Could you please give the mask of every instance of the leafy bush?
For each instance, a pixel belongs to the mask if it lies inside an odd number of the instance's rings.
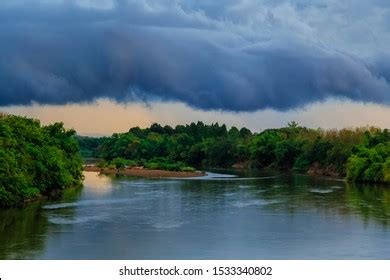
[[[116,158],[112,160],[111,163],[113,165],[117,168],[115,169],[123,169],[126,165],[126,160],[122,158]]]
[[[390,159],[389,157],[383,165],[383,181],[389,183],[390,183]]]
[[[347,179],[352,181],[373,182],[390,182],[390,137],[386,129],[382,132],[379,131],[374,134],[365,134],[365,139],[363,144],[356,146],[353,150],[353,155],[348,159],[347,168]]]
[[[106,160],[100,159],[102,160],[99,160],[97,164],[95,165],[100,168],[104,168],[108,166],[108,162]]]
[[[194,172],[197,170],[195,168],[187,166],[183,167],[181,167],[180,171],[185,172]]]

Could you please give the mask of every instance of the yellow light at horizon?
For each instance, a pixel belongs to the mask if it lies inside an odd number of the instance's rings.
[[[120,104],[106,99],[102,99],[95,102],[86,104],[52,105],[41,105],[0,107],[0,111],[39,119],[44,124],[56,122],[63,122],[67,128],[74,128],[80,135],[110,135],[116,132],[124,132],[133,126],[147,127],[156,122],[161,124],[174,126],[178,124],[186,124],[198,120],[209,124],[215,122],[224,123],[230,126],[247,127],[253,131],[260,131],[267,128],[285,126],[289,121],[294,120],[305,126],[311,127],[336,128],[372,125],[384,128],[390,128],[390,107],[372,104],[357,103],[346,101],[329,100],[323,103],[317,103],[310,105],[305,108],[281,112],[269,109],[250,113],[245,112],[237,113],[217,110],[209,111],[194,109],[182,103],[169,103],[158,102],[147,105],[140,103],[134,103]]]

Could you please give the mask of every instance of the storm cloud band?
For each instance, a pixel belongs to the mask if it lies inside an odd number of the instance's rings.
[[[285,110],[332,98],[344,98],[359,101],[390,105],[390,61],[385,52],[378,53],[370,60],[346,52],[308,39],[300,33],[289,33],[275,27],[257,32],[253,25],[243,25],[239,19],[239,14],[223,14],[207,6],[181,6],[179,1],[133,1],[117,0],[109,3],[108,7],[83,6],[77,1],[49,4],[43,1],[37,7],[29,1],[6,2],[0,9],[0,106],[25,105],[35,102],[43,104],[60,104],[90,102],[99,98],[109,98],[119,102],[160,100],[165,101],[180,101],[196,108],[235,111],[253,111],[266,108]],[[269,14],[264,17],[273,22],[274,18]],[[225,1],[227,6],[232,5],[230,1]]]

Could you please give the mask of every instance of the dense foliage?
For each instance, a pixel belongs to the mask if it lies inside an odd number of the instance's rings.
[[[82,177],[82,163],[79,153],[78,143],[75,137],[75,131],[64,129],[62,123],[57,123],[47,126],[41,126],[39,121],[21,117],[0,114],[0,207],[6,207],[20,204],[24,201],[35,198],[41,195],[47,195],[58,191],[66,187],[80,184]]]
[[[347,163],[347,178],[355,181],[378,182],[390,182],[390,133],[387,129],[383,131],[377,131],[374,133],[365,133],[364,142],[354,147],[353,152]]]
[[[192,167],[188,166],[183,162],[174,162],[166,158],[162,157],[156,157],[148,161],[142,160],[136,161],[119,157],[120,158],[115,158],[111,160],[101,160],[97,163],[97,167],[102,168],[107,168],[113,170],[118,170],[125,168],[131,168],[136,167],[143,166],[148,169],[163,170],[173,171],[192,172],[196,171],[196,169]]]
[[[246,128],[239,129],[235,127],[229,129],[224,125],[215,124],[207,125],[201,122],[188,125],[179,125],[174,128],[155,124],[148,128],[142,129],[138,127],[131,128],[127,133],[116,133],[111,136],[97,139],[91,138],[82,138],[80,145],[85,151],[91,146],[95,147],[89,153],[114,164],[125,160],[130,161],[129,165],[143,165],[147,167],[157,163],[163,168],[170,165],[189,165],[199,167],[217,167],[268,168],[286,170],[294,170],[316,174],[339,176],[344,176],[353,181],[361,181],[390,182],[390,139],[388,131],[370,127],[353,129],[332,130],[312,129],[300,126],[294,122],[289,123],[287,127],[276,129],[270,129],[254,134]]]
[[[101,143],[101,139],[103,138],[90,137],[86,136],[76,136],[78,143],[79,143],[81,156],[84,158],[90,158],[94,156],[94,151],[98,148]]]

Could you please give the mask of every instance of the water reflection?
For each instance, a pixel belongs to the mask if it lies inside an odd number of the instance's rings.
[[[206,179],[193,180],[183,179],[137,179],[102,176],[87,171],[84,188],[67,190],[60,201],[32,204],[27,209],[0,210],[0,259],[34,258],[43,259],[223,259],[228,258],[315,259],[372,258],[386,259],[390,257],[390,189],[383,186],[368,186],[347,184],[343,181],[290,174],[258,173],[253,172],[237,173],[238,177],[219,177],[214,174]]]
[[[40,258],[41,255],[45,248],[45,244],[48,234],[50,231],[50,224],[49,219],[42,207],[42,202],[35,202],[22,209],[16,209],[0,210],[0,259],[31,259]],[[80,196],[82,192],[82,188],[70,188],[65,191],[61,200],[68,201],[76,201]]]
[[[0,211],[0,259],[10,259],[33,258],[43,249],[45,240],[44,236],[47,230],[47,219],[41,213],[39,205],[35,204],[29,206],[25,209],[21,210],[17,209],[7,210]]]
[[[385,226],[389,225],[390,219],[390,188],[386,187],[382,185],[361,185],[347,184],[346,189],[346,199],[349,207],[360,214],[366,223],[371,220],[375,220],[381,223]]]

